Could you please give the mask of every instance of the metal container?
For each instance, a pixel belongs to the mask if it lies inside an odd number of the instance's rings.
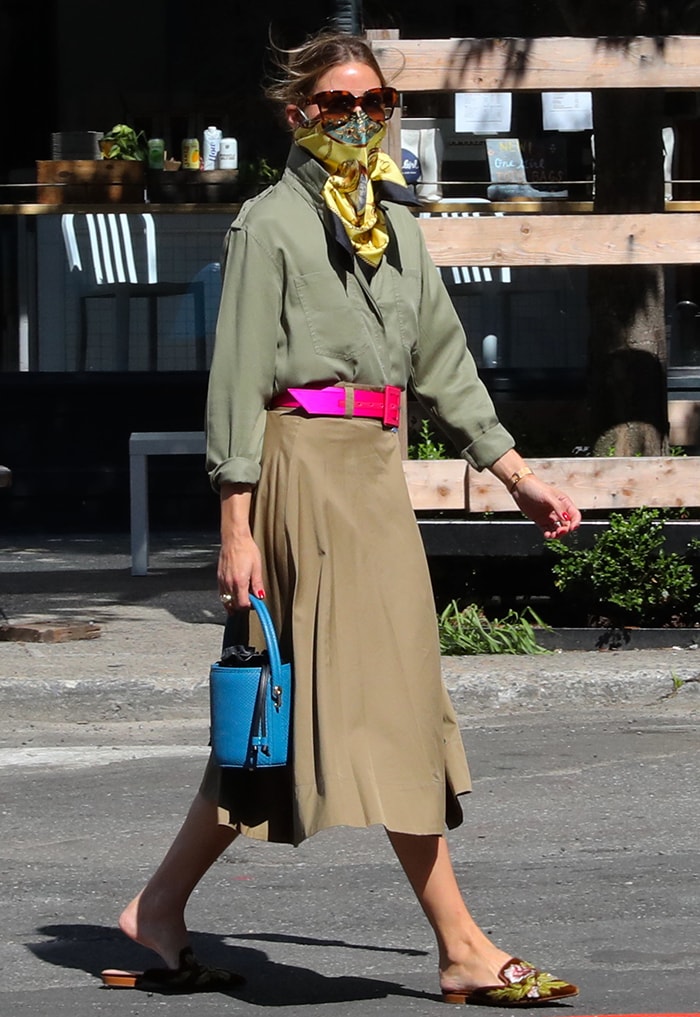
[[[163,170],[164,166],[165,146],[164,139],[160,138],[150,138],[147,143],[148,147],[148,163],[149,169],[156,170]]]
[[[182,142],[182,157],[181,161],[183,169],[190,170],[200,170],[200,148],[198,138],[185,138]]]
[[[103,157],[98,144],[103,136],[103,132],[91,131],[72,131],[70,132],[56,132],[51,134],[52,144],[51,159],[59,161],[86,160],[99,160]]]

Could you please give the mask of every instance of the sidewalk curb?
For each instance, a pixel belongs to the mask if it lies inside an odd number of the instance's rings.
[[[497,656],[443,657],[443,679],[459,719],[501,713],[638,704],[647,705],[667,699],[700,695],[700,655],[685,651],[670,658],[668,664],[632,665],[632,654],[607,654],[603,663],[600,654],[576,654],[576,665],[572,666],[566,653],[531,657]],[[107,673],[89,678],[0,677],[0,706],[5,722],[27,722],[50,719],[80,723],[102,721],[197,720],[208,725],[209,689],[200,667],[197,680],[184,682],[181,674],[153,678],[117,678]],[[583,657],[592,658],[586,671],[580,666]]]

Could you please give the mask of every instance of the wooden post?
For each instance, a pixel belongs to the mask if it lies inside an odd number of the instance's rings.
[[[388,124],[387,136],[384,150],[400,167],[401,163],[401,111],[399,107],[394,113]],[[399,32],[395,29],[373,29],[366,32],[366,39],[370,44],[375,40],[399,39]],[[391,80],[388,84],[394,84]]]
[[[401,167],[401,110],[399,106],[388,123],[386,142],[384,147],[387,154]],[[408,429],[407,424],[408,414],[407,397],[404,391],[401,402],[401,413],[399,429],[399,439],[402,457],[405,461],[408,457]],[[366,32],[366,38],[370,43],[374,40],[398,39],[400,33],[395,29],[373,29]]]

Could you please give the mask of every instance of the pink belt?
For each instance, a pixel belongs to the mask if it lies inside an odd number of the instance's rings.
[[[351,417],[368,417],[381,419],[386,427],[395,427],[399,426],[400,412],[401,388],[387,385],[381,392],[348,387],[330,386],[319,389],[313,388],[290,388],[272,399],[271,408],[287,407],[304,409],[310,415],[327,415]]]

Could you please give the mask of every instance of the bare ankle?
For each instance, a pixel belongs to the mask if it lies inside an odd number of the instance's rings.
[[[119,929],[133,941],[155,952],[161,957],[168,967],[177,968],[181,951],[188,943],[188,936],[183,913],[179,909],[161,908],[142,891],[123,910],[118,920]]]
[[[469,988],[483,986],[496,983],[498,973],[506,962],[510,959],[509,955],[486,939],[486,943],[476,944],[466,941],[452,943],[440,951],[439,968],[442,986]]]

